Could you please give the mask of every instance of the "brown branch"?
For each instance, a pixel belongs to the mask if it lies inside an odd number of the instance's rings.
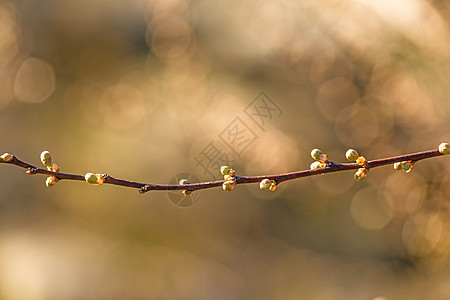
[[[328,162],[327,167],[310,170],[304,170],[293,172],[273,175],[253,176],[241,177],[237,175],[234,179],[236,184],[243,184],[260,182],[264,179],[274,180],[277,184],[289,180],[322,174],[362,168],[356,163],[343,163],[343,164]],[[187,190],[192,191],[209,188],[222,186],[225,180],[212,181],[206,182],[194,183],[183,185],[171,185],[149,184],[119,179],[105,174],[103,175],[104,183],[121,186],[135,188],[139,189],[141,193],[156,190]],[[369,169],[398,162],[409,161],[416,162],[420,160],[443,155],[437,150],[426,151],[375,160],[367,161],[365,168]],[[53,172],[46,169],[39,168],[23,161],[14,156],[10,161],[0,161],[0,163],[5,163],[15,165],[27,169],[27,174],[39,174],[56,177],[60,180],[72,180],[85,181],[85,177],[82,175]]]

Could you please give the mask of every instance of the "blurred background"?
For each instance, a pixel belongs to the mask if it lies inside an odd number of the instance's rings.
[[[88,172],[107,173],[115,177],[149,183],[175,183],[182,175],[192,181],[219,179],[219,166],[228,162],[240,175],[265,175],[309,168],[311,148],[320,148],[335,162],[345,162],[345,151],[352,147],[369,159],[433,149],[450,138],[449,66],[450,42],[450,5],[448,1],[403,0],[399,1],[339,0],[271,1],[93,0],[0,0],[0,103],[1,149],[39,167],[39,152],[49,150],[62,172],[81,174]],[[240,185],[231,193],[212,188],[183,199],[178,193],[152,192],[141,195],[134,189],[106,185],[98,187],[81,182],[63,181],[48,189],[43,176],[26,177],[25,170],[9,165],[0,165],[0,299],[450,299],[450,257],[450,160],[443,157],[420,161],[409,175],[387,166],[371,170],[367,178],[355,184],[351,171],[284,182],[276,192],[260,191],[257,185]]]

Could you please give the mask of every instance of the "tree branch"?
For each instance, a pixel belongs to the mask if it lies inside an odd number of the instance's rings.
[[[244,184],[260,182],[265,179],[273,180],[278,184],[285,181],[322,174],[350,170],[360,169],[362,166],[356,163],[334,163],[327,160],[325,168],[303,170],[294,172],[273,175],[253,176],[248,176],[244,177],[238,176],[233,177],[235,184]],[[137,182],[115,178],[106,174],[102,174],[103,183],[133,188],[137,188],[142,194],[148,191],[163,190],[185,190],[192,191],[222,186],[226,180],[222,180],[205,182],[193,183],[182,185],[174,185],[150,184]],[[407,161],[417,162],[417,161],[442,155],[439,150],[426,151],[374,160],[367,161],[364,168],[368,170],[377,167]],[[19,167],[27,169],[27,174],[31,175],[35,174],[39,174],[56,177],[59,180],[72,180],[85,181],[85,176],[81,175],[56,172],[37,167],[21,160],[14,156],[8,160],[0,160],[0,163],[15,165]]]

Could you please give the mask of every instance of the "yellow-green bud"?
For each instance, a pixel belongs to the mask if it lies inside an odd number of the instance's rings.
[[[52,157],[49,151],[43,151],[42,153],[41,151],[40,157],[41,161],[47,168],[51,168],[52,166]]]
[[[401,163],[402,165],[402,169],[407,173],[408,173],[412,170],[413,166],[413,165],[412,161],[405,161]]]
[[[325,168],[326,166],[326,164],[319,161],[314,161],[316,162],[311,163],[310,168],[312,170],[321,168]]]
[[[235,170],[231,168],[229,171],[228,175],[233,176],[236,174]]]
[[[236,181],[225,181],[222,186],[224,191],[232,191],[234,188],[236,183],[234,182]]]
[[[184,196],[189,196],[192,192],[193,191],[187,190],[183,190],[182,193]]]
[[[313,149],[311,152],[311,157],[315,160],[319,161],[320,159],[322,154],[323,154],[321,150],[319,149]]]
[[[182,179],[179,181],[179,185],[185,185],[190,183],[186,180],[188,179]]]
[[[314,160],[319,161],[324,163],[328,162],[328,158],[327,154],[323,153],[320,149],[313,149],[311,152],[311,156]]]
[[[12,161],[13,157],[13,155],[9,153],[3,153],[5,154],[1,155],[1,160],[5,162],[9,162]]]
[[[353,149],[348,149],[345,155],[348,160],[351,161],[356,161],[359,157],[359,155],[357,151]]]
[[[359,168],[354,175],[354,180],[357,181],[358,181],[366,177],[368,172],[368,169],[364,168]]]
[[[265,179],[260,182],[260,189],[263,190],[269,190],[270,186],[271,188],[272,182],[272,181],[268,179]]]
[[[51,187],[55,185],[59,180],[59,179],[54,176],[49,176],[51,177],[47,177],[46,181],[46,185],[47,187]]]
[[[365,157],[364,156],[360,156],[356,159],[356,163],[361,166],[365,166],[367,165],[367,161]]]
[[[91,184],[96,184],[97,182],[97,178],[96,174],[92,173],[86,173],[85,176],[86,183],[87,182]]]
[[[87,173],[86,172],[85,177],[86,182],[90,183],[91,184],[99,185],[103,184],[104,180],[103,176],[101,174]]]
[[[221,174],[224,175],[228,175],[231,169],[230,167],[226,166],[222,166],[220,169]]]
[[[394,164],[394,169],[397,170],[402,170],[402,163],[401,162],[397,162],[395,163]]]
[[[447,143],[441,143],[439,146],[439,152],[442,154],[449,154],[450,152],[450,145]]]

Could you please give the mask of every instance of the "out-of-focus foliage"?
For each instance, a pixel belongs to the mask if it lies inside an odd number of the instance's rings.
[[[310,168],[310,150],[317,147],[327,153],[331,161],[345,161],[345,151],[350,148],[371,159],[436,148],[443,141],[450,141],[449,104],[450,7],[447,1],[291,0],[282,1],[80,0],[11,1],[0,1],[0,103],[1,149],[38,165],[40,151],[49,149],[62,171],[76,173],[97,172],[142,182],[167,183],[178,173],[189,172],[201,180],[210,180],[196,159],[212,141],[239,175],[268,174]],[[171,204],[166,193],[153,192],[142,195],[128,188],[61,181],[50,189],[45,186],[45,177],[25,177],[22,168],[0,166],[0,298],[5,299],[424,299],[450,299],[450,189],[450,159],[443,157],[417,163],[409,175],[387,167],[371,170],[366,179],[354,184],[351,171],[283,183],[275,192],[261,191],[257,185],[237,186],[231,193],[216,189],[204,190],[195,205],[184,209]],[[283,113],[266,121],[262,128],[243,112],[261,90],[265,92]],[[254,141],[237,156],[220,136],[237,116],[254,134]]]

